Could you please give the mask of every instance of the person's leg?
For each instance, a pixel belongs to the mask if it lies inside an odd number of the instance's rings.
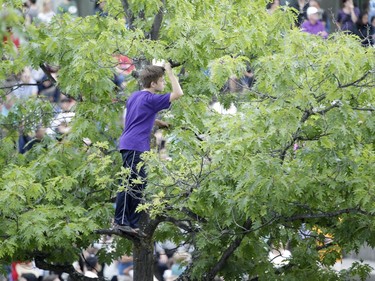
[[[136,211],[137,207],[142,202],[143,191],[146,186],[146,177],[147,177],[145,169],[144,164],[141,158],[141,152],[135,152],[134,162],[135,163],[132,167],[132,180],[140,180],[143,182],[140,184],[131,184],[128,193],[131,198],[129,201],[129,217],[130,226],[135,229],[139,228],[139,220],[141,216],[141,213]],[[137,167],[138,163],[142,163],[141,167]]]
[[[141,157],[141,152],[135,151],[130,151],[126,150],[121,152],[123,160],[123,167],[131,169],[131,173],[129,177],[125,180],[124,185],[125,189],[117,194],[116,202],[115,219],[115,223],[119,225],[127,225],[133,228],[138,228],[138,222],[141,214],[136,212],[136,209],[140,202],[141,202],[142,192],[146,185],[145,181],[146,175],[145,168],[142,166],[138,172],[138,168],[137,170],[138,163],[142,162]],[[133,180],[140,179],[144,182],[141,184],[133,184]]]
[[[126,225],[130,226],[129,215],[129,205],[130,207],[132,197],[129,194],[129,190],[131,179],[133,173],[131,172],[130,176],[125,179],[122,184],[124,186],[124,190],[118,193],[117,192],[115,215],[114,222],[119,225]],[[123,168],[131,168],[134,163],[135,151],[125,150],[121,151],[123,163]]]

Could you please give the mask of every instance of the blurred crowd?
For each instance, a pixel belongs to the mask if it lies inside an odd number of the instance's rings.
[[[69,124],[74,117],[74,109],[77,102],[67,94],[61,93],[55,82],[58,80],[59,66],[45,65],[45,69],[24,68],[21,73],[11,75],[1,83],[6,92],[0,99],[0,118],[7,117],[17,104],[36,97],[43,99],[53,107],[53,117],[51,123],[45,127],[40,124],[36,124],[33,131],[24,131],[22,125],[19,131],[18,152],[24,154],[47,135],[58,139],[70,132]],[[296,10],[296,25],[304,32],[325,38],[338,30],[359,36],[364,47],[370,47],[375,45],[375,0],[370,0],[367,6],[361,8],[352,0],[341,0],[341,9],[333,16],[321,8],[320,1],[316,0],[294,0],[290,5]],[[74,266],[77,271],[89,277],[104,277],[109,280],[120,281],[132,280],[133,268],[133,256],[125,255],[109,264],[100,263],[96,253],[104,246],[96,244],[84,251]],[[181,274],[191,259],[189,250],[167,243],[155,245],[155,277],[159,280],[174,280]],[[28,0],[25,4],[22,12],[25,19],[25,24],[49,24],[56,14],[68,13],[74,16],[78,16],[78,8],[75,0],[62,0],[55,7],[50,0]],[[69,280],[69,276],[41,270],[36,267],[33,261],[13,262],[7,269],[7,275],[2,278],[9,281],[48,281]],[[120,91],[126,87],[127,80],[135,69],[132,59],[122,55],[116,57],[118,63],[114,70],[113,84],[115,89]],[[244,88],[251,88],[254,82],[254,77],[250,64],[243,77],[239,79],[234,78],[228,80],[228,89],[235,92]],[[23,44],[23,39],[12,33],[10,27],[10,37],[2,39],[6,42],[12,42],[15,48],[19,48]],[[281,10],[283,6],[279,0],[275,0],[267,5],[266,9],[270,15]],[[104,7],[106,3],[103,1],[96,4],[93,12],[103,16],[107,16]],[[161,135],[156,135],[158,145],[163,149],[165,142]],[[225,110],[216,103],[212,107],[221,113]],[[112,243],[113,239],[106,236],[105,241],[106,247]]]
[[[331,11],[327,11],[321,8],[321,0],[295,0],[291,2],[290,6],[294,8],[297,14],[296,25],[302,29],[300,30],[327,38],[329,34],[340,30],[349,34],[354,34],[360,37],[364,46],[375,45],[375,0],[369,0],[360,8],[355,0],[340,0],[341,4],[339,11],[335,14]],[[280,0],[275,0],[268,4],[267,9],[270,14],[274,13],[278,9],[282,6]]]
[[[111,236],[107,236],[101,241],[84,250],[79,257],[73,264],[74,269],[78,272],[87,277],[94,278],[99,278],[112,281],[133,281],[133,257],[125,254],[109,263],[100,262],[98,256],[99,250],[110,251],[114,246],[114,241]],[[155,243],[154,281],[158,280],[173,281],[183,273],[191,259],[191,255],[187,247],[179,247],[170,242],[165,243]],[[70,281],[72,280],[68,274],[38,269],[34,261],[15,261],[4,269],[8,273],[4,276],[0,276],[0,280],[5,281]]]

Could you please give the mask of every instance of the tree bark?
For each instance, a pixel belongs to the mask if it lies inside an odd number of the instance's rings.
[[[144,211],[141,216],[140,223],[140,228],[147,236],[140,239],[133,240],[133,268],[134,272],[133,281],[153,281],[155,259],[154,250],[153,235],[157,227],[160,222],[160,218],[158,219],[151,219],[149,215]]]
[[[159,38],[160,30],[163,19],[164,8],[165,4],[165,0],[162,1],[163,5],[160,8],[158,12],[155,16],[154,20],[150,34],[150,39],[153,40],[158,40]]]
[[[146,238],[140,240],[133,243],[133,254],[134,272],[133,281],[153,281],[154,254],[153,243],[151,238]]]
[[[207,281],[208,281],[214,280],[215,277],[219,272],[225,265],[227,261],[232,255],[236,249],[240,246],[243,240],[247,233],[246,230],[244,233],[240,235],[235,239],[234,240],[223,253],[221,257],[218,261],[207,273],[203,278],[202,276],[202,280]],[[243,228],[248,231],[251,227],[252,225],[252,221],[253,220],[249,219],[244,223]]]

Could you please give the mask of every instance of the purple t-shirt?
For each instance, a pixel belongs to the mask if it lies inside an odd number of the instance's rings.
[[[168,109],[170,106],[170,93],[161,95],[152,93],[148,91],[137,91],[132,94],[127,101],[126,107],[127,111],[126,110],[125,128],[119,140],[119,150],[133,150],[142,152],[150,150],[150,135],[158,112],[164,109]]]
[[[310,21],[306,20],[301,26],[302,31],[312,34],[317,35],[321,32],[325,31],[325,28],[322,22],[320,21],[318,21],[314,24],[313,25]]]
[[[341,30],[345,31],[349,31],[354,32],[355,30],[355,22],[354,24],[351,18],[351,14],[347,14],[342,10],[340,10],[337,16],[337,22],[341,24]],[[356,15],[358,19],[360,15],[360,11],[359,8],[355,7],[354,10],[355,15]]]

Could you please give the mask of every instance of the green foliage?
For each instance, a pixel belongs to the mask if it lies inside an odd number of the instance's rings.
[[[18,52],[8,45],[1,44],[2,55],[6,58],[0,62],[0,80],[19,72],[26,65],[37,67],[43,63],[60,66],[57,84],[62,91],[77,100],[70,133],[60,139],[46,138],[25,155],[18,155],[16,149],[18,130],[33,131],[37,124],[49,125],[54,109],[39,98],[17,103],[7,117],[1,117],[0,162],[0,259],[6,261],[45,252],[50,262],[73,262],[81,250],[100,238],[93,230],[109,227],[113,212],[111,200],[120,188],[119,181],[129,172],[121,168],[120,154],[116,153],[116,141],[121,133],[121,116],[125,97],[138,87],[136,81],[130,77],[127,89],[119,95],[112,82],[116,62],[114,55],[123,54],[135,59],[138,68],[154,58],[168,58],[183,65],[177,68],[185,94],[164,118],[172,125],[166,133],[170,161],[164,161],[154,152],[144,155],[149,175],[144,204],[138,209],[148,211],[153,219],[172,218],[160,224],[153,238],[159,240],[169,239],[179,244],[188,243],[194,246],[194,260],[189,275],[199,278],[211,270],[223,256],[224,252],[239,239],[238,245],[218,273],[230,281],[245,275],[270,280],[338,280],[354,274],[364,278],[369,268],[356,265],[348,272],[337,273],[329,269],[340,253],[334,251],[322,258],[318,249],[326,233],[333,237],[335,247],[349,252],[366,243],[374,247],[374,146],[375,52],[373,48],[363,48],[355,37],[335,33],[327,41],[290,28],[294,17],[290,11],[281,8],[271,17],[264,8],[266,1],[166,1],[159,40],[150,40],[149,33],[162,1],[128,1],[134,18],[132,29],[127,28],[121,1],[107,1],[108,17],[93,16],[73,19],[67,15],[57,16],[49,26],[24,26],[12,1],[7,1],[8,16],[0,20],[1,36],[7,35],[6,26],[11,24],[27,41]],[[249,63],[257,78],[254,86],[239,93],[225,93],[221,90],[230,77],[241,77]],[[277,268],[269,261],[268,254],[271,249],[288,243],[292,247],[292,256],[287,267]],[[221,101],[226,108],[235,103],[237,114],[221,115],[208,106],[213,99]],[[117,251],[110,254],[101,253],[101,258],[108,260],[130,250],[130,242],[120,239],[116,241]],[[170,222],[183,222],[186,228],[182,230]],[[94,143],[89,147],[82,141],[87,137]],[[301,234],[302,228],[310,235],[305,237]],[[8,93],[4,88],[0,96],[5,97]],[[299,150],[292,149],[298,143]]]

